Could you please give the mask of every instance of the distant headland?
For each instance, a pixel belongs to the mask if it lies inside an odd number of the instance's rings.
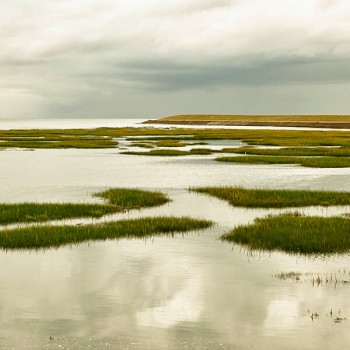
[[[144,124],[161,124],[194,125],[230,126],[257,126],[296,127],[329,128],[344,129],[350,129],[350,115],[212,115],[214,114],[202,115],[197,114],[195,115],[178,115],[170,116],[159,119],[145,121]]]

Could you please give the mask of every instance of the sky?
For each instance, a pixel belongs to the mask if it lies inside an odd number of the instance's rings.
[[[181,114],[350,114],[350,1],[346,0],[103,0],[1,0],[0,8],[0,117],[49,118],[152,118]]]

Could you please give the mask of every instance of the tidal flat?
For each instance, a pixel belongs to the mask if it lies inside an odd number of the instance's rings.
[[[0,173],[2,203],[11,204],[15,202],[96,203],[93,193],[113,188],[131,188],[164,193],[171,200],[164,205],[108,215],[110,221],[133,220],[142,217],[188,217],[216,222],[214,226],[184,234],[156,235],[147,238],[88,241],[45,250],[9,250],[0,252],[0,263],[7,268],[0,271],[1,347],[6,349],[31,347],[35,349],[52,348],[82,349],[86,348],[173,349],[245,349],[257,347],[261,349],[312,349],[346,348],[350,343],[347,320],[336,324],[335,317],[350,319],[350,302],[347,283],[297,283],[290,279],[279,279],[274,276],[282,271],[295,271],[302,276],[342,276],[343,281],[348,280],[344,271],[350,271],[349,253],[304,256],[275,251],[248,250],[241,245],[221,240],[221,236],[240,226],[249,226],[257,219],[287,214],[291,208],[256,208],[234,207],[215,197],[188,191],[189,187],[239,186],[246,189],[297,190],[348,192],[350,187],[350,168],[311,168],[285,164],[247,164],[215,162],[216,155],[189,155],[185,157],[145,157],[121,154],[119,148],[67,149],[36,148],[34,152],[26,152],[25,148],[6,148],[0,153],[1,163],[6,165]],[[200,130],[192,129],[100,128],[80,132],[70,129],[49,132],[108,136],[121,147],[129,148],[135,140],[175,137],[188,143],[205,141],[205,147],[217,150],[253,145],[257,147],[301,147],[342,146],[350,143],[348,131],[262,130]],[[297,209],[302,216],[327,218],[339,217],[350,212],[349,204],[325,206],[313,205]],[[78,229],[91,223],[91,219],[77,218],[69,220],[69,225]],[[102,225],[109,222],[103,217],[96,222]],[[186,151],[194,147],[189,145],[176,149]],[[41,130],[41,138],[48,131]]]

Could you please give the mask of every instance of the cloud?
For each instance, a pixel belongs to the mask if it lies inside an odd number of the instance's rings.
[[[350,20],[350,4],[343,0],[306,0],[302,1],[272,0],[183,0],[172,1],[148,0],[140,2],[101,0],[70,1],[36,0],[15,0],[0,3],[0,76],[2,83],[0,94],[0,107],[8,114],[21,112],[20,103],[1,102],[11,95],[11,101],[23,101],[23,111],[34,113],[32,100],[35,100],[35,113],[55,116],[70,113],[77,115],[85,112],[85,106],[94,100],[102,115],[109,115],[112,111],[105,106],[114,99],[132,101],[134,96],[144,104],[144,109],[159,112],[156,106],[148,106],[146,96],[169,93],[169,107],[175,104],[170,98],[190,91],[199,91],[256,88],[280,85],[287,86],[321,84],[327,90],[331,84],[349,84],[350,30],[348,24]],[[131,102],[129,113],[135,115],[135,107]],[[286,111],[292,107],[286,103]],[[123,113],[129,112],[126,105]]]

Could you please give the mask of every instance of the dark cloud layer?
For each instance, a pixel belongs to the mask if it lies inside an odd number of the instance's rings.
[[[285,0],[183,0],[165,2],[158,0],[147,0],[140,2],[101,0],[75,1],[14,0],[0,5],[0,80],[0,116],[26,116],[55,117],[59,116],[96,117],[158,116],[164,114],[189,113],[334,113],[349,113],[345,99],[350,92],[350,30],[348,26],[350,18],[350,6],[346,0],[300,0],[292,2]]]

